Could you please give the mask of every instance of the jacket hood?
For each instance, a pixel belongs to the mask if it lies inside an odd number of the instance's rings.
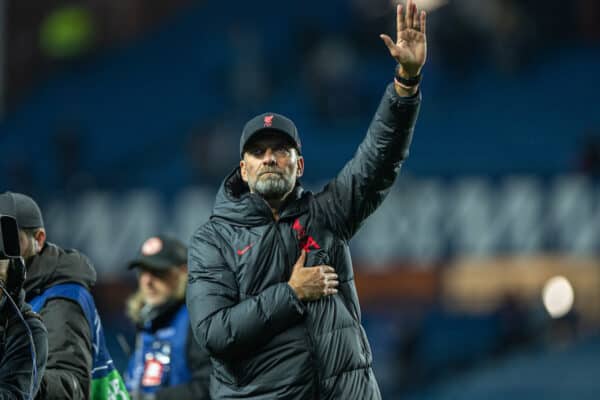
[[[55,285],[63,283],[74,283],[81,284],[89,290],[93,287],[96,281],[96,272],[88,258],[84,255],[75,250],[65,250],[51,243],[46,243],[42,251],[27,262],[27,276],[24,286],[28,300],[38,295],[48,288]]]
[[[254,193],[250,193],[248,186],[241,178],[240,168],[236,167],[224,180],[218,192],[213,210],[213,214],[211,219],[219,219],[224,220],[229,224],[248,227],[268,224],[273,221],[273,216],[269,204],[259,195]],[[304,191],[298,181],[293,191],[288,197],[280,209],[280,218],[292,217],[300,214],[306,210],[308,206],[308,197],[312,194],[308,191]]]

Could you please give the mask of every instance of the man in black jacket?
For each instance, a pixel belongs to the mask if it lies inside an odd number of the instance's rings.
[[[41,379],[44,373],[47,356],[47,333],[39,315],[32,311],[30,306],[24,302],[25,294],[23,290],[14,300],[30,330],[34,345],[36,360],[36,379],[32,386],[33,371],[32,352],[29,334],[13,306],[4,294],[0,294],[0,400],[27,400],[30,392],[35,396],[38,390]]]
[[[188,399],[203,400],[208,399],[208,386],[210,371],[210,361],[207,353],[193,341],[185,299],[185,292],[187,280],[187,248],[181,241],[166,235],[159,235],[148,238],[141,247],[138,257],[129,263],[129,269],[135,269],[138,276],[138,291],[127,301],[127,314],[136,325],[137,331],[134,351],[130,358],[125,380],[127,388],[133,400],[184,400]]]
[[[96,282],[96,273],[87,257],[75,250],[65,250],[47,241],[42,214],[39,207],[33,199],[23,194],[6,192],[0,195],[0,214],[7,204],[16,204],[16,217],[19,228],[19,238],[22,257],[26,260],[27,274],[24,286],[27,302],[41,305],[39,312],[48,332],[48,360],[38,394],[37,399],[57,400],[90,398],[93,362],[92,333],[89,320],[83,308],[83,296],[77,296],[81,300],[76,301],[65,294],[54,295],[45,300],[45,294],[51,289],[62,288],[66,284],[78,288],[89,296],[89,290]]]
[[[24,267],[22,259],[17,259],[20,251],[14,246],[15,254],[10,254],[5,251],[4,243],[10,241],[14,244],[18,244],[18,232],[13,218],[13,228],[8,233],[3,223],[0,234],[0,266],[0,284],[2,288],[0,292],[0,400],[22,400],[33,398],[37,392],[43,375],[47,359],[47,333],[39,315],[32,311],[30,306],[24,302],[25,293],[22,289]],[[35,370],[33,361],[35,355]],[[6,217],[2,216],[3,222]]]
[[[363,222],[381,203],[392,185],[407,154],[420,102],[418,88],[421,70],[426,58],[425,15],[409,0],[405,11],[401,5],[397,10],[397,41],[381,36],[398,65],[394,82],[388,86],[363,142],[354,157],[321,192],[314,194],[303,190],[298,181],[304,169],[300,143],[296,128],[290,120],[278,114],[267,113],[250,120],[244,128],[240,143],[241,163],[225,180],[217,196],[212,217],[193,236],[190,249],[187,302],[195,338],[209,353],[212,359],[211,396],[216,399],[380,399],[381,395],[371,367],[372,360],[370,347],[360,321],[360,309],[354,282],[348,243]]]

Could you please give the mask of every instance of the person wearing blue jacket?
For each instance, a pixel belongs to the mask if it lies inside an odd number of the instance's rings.
[[[14,215],[18,228],[20,255],[24,260],[27,273],[23,283],[25,302],[31,305],[32,310],[40,315],[47,331],[48,353],[46,367],[41,380],[36,400],[103,400],[112,398],[127,399],[123,381],[115,367],[105,342],[103,327],[91,291],[96,281],[96,272],[91,262],[85,255],[74,249],[64,249],[48,241],[43,216],[40,208],[33,198],[21,193],[5,192],[0,195],[0,214]]]
[[[142,245],[138,257],[129,263],[129,269],[137,270],[138,290],[127,302],[127,314],[136,325],[137,331],[134,351],[130,358],[125,378],[126,386],[133,400],[165,400],[208,399],[208,379],[210,372],[209,356],[193,341],[185,298],[185,290],[187,282],[187,250],[184,244],[172,237],[162,235],[149,238]]]

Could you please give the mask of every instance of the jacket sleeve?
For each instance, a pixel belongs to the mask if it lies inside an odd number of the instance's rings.
[[[202,228],[194,236],[190,247],[187,301],[191,324],[195,339],[212,357],[224,359],[243,357],[258,347],[266,343],[274,336],[300,321],[304,314],[304,307],[287,283],[274,284],[257,295],[240,300],[239,292],[234,274],[217,247],[207,240]]]
[[[32,369],[32,363],[30,341],[27,333],[20,319],[12,319],[11,325],[6,332],[6,340],[4,345],[2,361],[0,367],[0,400],[27,400],[31,389]],[[46,364],[47,350],[47,334],[43,324],[38,318],[26,318],[31,332],[35,348],[36,356],[37,379],[33,388],[34,396],[39,387],[40,378],[44,373],[44,369]]]
[[[408,155],[408,150],[412,139],[413,131],[419,109],[421,96],[420,92],[410,97],[398,97],[392,83],[387,88],[365,137],[354,156],[334,179],[316,197],[319,214],[333,230],[349,240],[360,227],[362,223],[383,201],[399,172],[401,164]]]
[[[37,398],[46,400],[81,399],[89,399],[90,393],[92,361],[91,334],[88,322],[80,306],[71,300],[63,299],[52,299],[42,308],[40,313],[48,331],[48,360],[45,372]]]
[[[185,384],[169,387],[159,390],[156,394],[156,400],[176,400],[187,399],[206,400],[210,399],[209,394],[209,380],[211,371],[211,367],[209,355],[195,342],[193,335],[190,329],[186,346],[188,366],[190,370],[192,377],[190,382]]]

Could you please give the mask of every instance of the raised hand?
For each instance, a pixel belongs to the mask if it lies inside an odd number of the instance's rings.
[[[311,267],[304,267],[306,258],[306,251],[303,249],[300,255],[294,266],[292,274],[288,283],[294,291],[299,299],[303,301],[313,301],[325,296],[337,293],[337,287],[339,284],[338,277],[334,269],[330,266],[322,265]]]
[[[397,7],[397,38],[395,43],[388,35],[382,34],[380,36],[388,48],[392,56],[401,66],[399,73],[402,77],[409,78],[416,76],[419,74],[426,60],[427,51],[426,36],[426,11],[418,11],[416,5],[413,0],[408,0],[406,7],[400,4]]]

